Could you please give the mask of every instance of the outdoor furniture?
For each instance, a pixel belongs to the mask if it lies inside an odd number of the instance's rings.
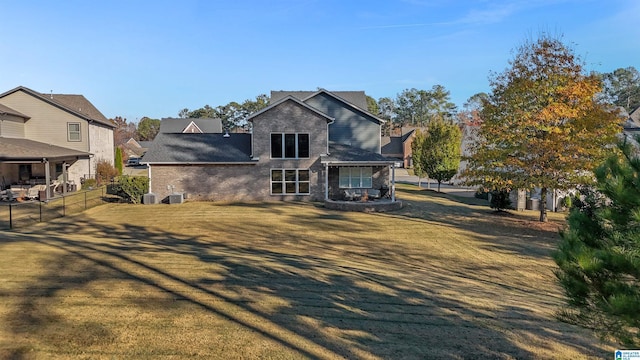
[[[47,187],[45,186],[47,185],[35,185],[28,189],[25,197],[28,199],[32,199],[33,200],[38,199],[42,200],[42,195],[45,191]]]
[[[368,200],[375,200],[381,198],[381,191],[378,189],[374,189],[366,188],[368,189],[363,189],[357,188],[359,189],[344,189],[344,199],[348,201],[360,201],[365,194]]]

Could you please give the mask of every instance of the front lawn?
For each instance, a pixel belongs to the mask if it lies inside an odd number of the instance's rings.
[[[141,205],[109,204],[19,232],[0,232],[0,358],[32,359],[71,358],[121,358],[311,359],[540,358],[601,358],[613,355],[613,347],[602,344],[587,331],[556,321],[553,314],[563,306],[563,296],[555,281],[550,253],[558,240],[557,230],[563,222],[561,214],[549,214],[554,222],[541,226],[534,211],[495,216],[488,207],[465,204],[458,199],[400,184],[398,197],[406,203],[404,209],[383,215],[329,211],[314,203],[267,203],[227,204],[203,202],[174,205]]]

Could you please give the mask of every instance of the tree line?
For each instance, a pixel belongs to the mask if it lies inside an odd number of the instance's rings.
[[[403,90],[394,97],[382,97],[377,100],[367,95],[367,110],[374,115],[387,121],[383,126],[383,135],[398,134],[399,130],[404,127],[426,128],[430,122],[437,119],[470,125],[478,121],[483,98],[486,99],[488,95],[484,93],[474,94],[460,108],[451,101],[450,92],[442,85],[437,84],[427,90],[412,88]],[[177,115],[182,118],[220,118],[224,128],[233,131],[246,131],[250,128],[247,120],[248,116],[268,106],[270,96],[261,94],[252,99],[247,99],[241,102],[232,101],[226,104],[213,107],[208,105],[195,109],[182,108]],[[615,69],[612,73],[597,74],[602,83],[602,89],[598,95],[603,101],[622,107],[629,113],[640,106],[640,72],[632,67]],[[144,117],[136,124],[116,115],[111,121],[116,125],[116,144],[124,143],[131,138],[144,141],[153,140],[159,129],[160,120]]]

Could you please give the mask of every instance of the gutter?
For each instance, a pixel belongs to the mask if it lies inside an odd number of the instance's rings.
[[[150,165],[148,166],[155,165],[255,165],[259,163],[257,161],[245,162],[144,162],[144,161],[139,163],[145,165]]]

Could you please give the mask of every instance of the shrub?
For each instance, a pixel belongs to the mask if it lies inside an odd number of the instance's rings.
[[[115,158],[115,168],[117,169],[118,175],[122,175],[123,171],[123,159],[122,150],[120,147],[116,147]]]
[[[572,199],[571,195],[568,195],[564,197],[561,202],[562,207],[566,209],[570,209],[572,205]]]
[[[111,182],[114,178],[118,176],[118,171],[111,163],[104,159],[100,159],[96,164],[96,178],[98,185],[107,184],[105,183]]]
[[[88,179],[87,179],[82,183],[81,188],[82,190],[86,190],[94,188],[97,186],[97,182],[96,179],[90,179],[92,178]]]
[[[491,191],[490,206],[493,209],[497,211],[503,211],[506,209],[511,208],[511,201],[509,197],[509,191],[503,189],[499,189],[501,190],[496,189],[496,190]]]
[[[141,176],[130,176],[124,175],[119,178],[117,182],[112,189],[115,194],[121,197],[126,201],[131,203],[138,204],[142,202],[142,196],[148,192],[148,178]]]
[[[477,189],[474,195],[474,197],[479,199],[488,200],[489,194],[489,192],[483,187],[481,187]]]

